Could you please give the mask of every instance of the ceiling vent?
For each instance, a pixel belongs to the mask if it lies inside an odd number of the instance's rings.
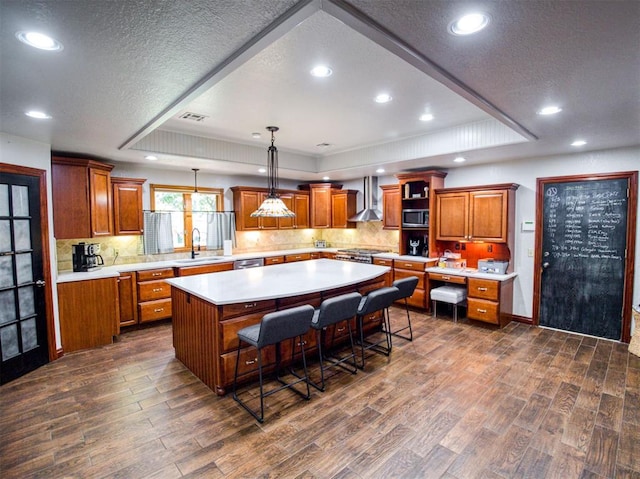
[[[188,120],[192,121],[201,122],[205,120],[208,116],[203,115],[191,112],[186,112],[178,117],[181,119]]]

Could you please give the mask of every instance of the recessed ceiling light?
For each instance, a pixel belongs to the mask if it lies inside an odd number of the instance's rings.
[[[385,171],[385,169],[383,168],[378,168],[376,171],[376,173],[384,173]]]
[[[466,158],[459,156],[461,157],[456,157],[453,161],[457,163],[462,163],[466,161]]]
[[[433,120],[434,118],[435,117],[431,114],[423,114],[419,117],[420,121],[424,121],[424,122]]]
[[[259,168],[258,171],[260,173],[266,173],[266,169],[264,168]]]
[[[393,99],[392,98],[389,94],[385,93],[381,93],[376,96],[374,100],[378,103],[386,103],[391,101]]]
[[[583,140],[576,140],[571,143],[571,146],[580,147],[578,146],[583,146],[587,144],[587,142]]]
[[[323,179],[325,181],[331,180],[330,179],[330,177],[328,176],[323,176],[322,180]]]
[[[328,77],[332,75],[332,69],[324,65],[316,65],[310,72],[311,75],[315,77]]]
[[[59,51],[63,50],[63,45],[56,40],[46,35],[35,32],[20,31],[16,33],[16,38],[23,43],[42,50],[53,51]]]
[[[451,23],[449,27],[450,32],[456,35],[467,35],[475,33],[485,28],[488,24],[490,20],[489,15],[482,13],[471,13],[473,14],[468,14]]]
[[[256,139],[260,139],[261,137],[261,133],[257,132],[254,132],[251,134],[252,138]]]
[[[151,161],[156,161],[158,160],[157,156],[152,155],[149,155],[145,156],[145,159]]]
[[[25,115],[35,119],[51,119],[52,117],[44,112],[32,110],[30,111],[25,112]]]
[[[543,108],[537,112],[540,115],[553,115],[558,113],[562,111],[562,108],[559,107],[555,105],[551,105]]]

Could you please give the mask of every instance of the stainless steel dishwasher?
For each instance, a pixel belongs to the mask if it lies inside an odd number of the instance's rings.
[[[244,269],[264,266],[264,258],[253,258],[251,259],[238,260],[234,261],[234,269]]]

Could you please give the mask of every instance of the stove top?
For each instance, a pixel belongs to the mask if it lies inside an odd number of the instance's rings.
[[[339,254],[348,254],[369,255],[383,253],[390,251],[388,250],[377,249],[357,248],[352,249],[341,249],[336,252]]]
[[[342,249],[337,251],[336,258],[337,260],[351,261],[365,263],[373,263],[372,255],[387,252],[390,250],[377,249],[359,248],[354,248],[352,249]]]

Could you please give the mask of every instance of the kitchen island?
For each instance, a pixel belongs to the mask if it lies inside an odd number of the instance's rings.
[[[238,346],[237,331],[253,324],[257,324],[266,313],[306,304],[316,307],[326,298],[353,291],[365,294],[384,285],[384,275],[389,271],[389,267],[324,259],[176,278],[166,280],[172,287],[173,342],[177,358],[202,381],[219,395],[224,395],[232,384]],[[242,380],[253,379],[252,371],[257,361],[257,351],[251,347],[241,349],[239,371]],[[275,361],[275,349],[269,346],[262,351],[263,364],[273,365]],[[316,334],[311,330],[305,337],[305,347],[310,351],[316,347]],[[381,315],[377,313],[366,319],[368,328],[379,328],[381,324]],[[293,344],[282,344],[282,358],[290,357]],[[347,332],[346,327],[335,330],[335,338],[347,340]]]

